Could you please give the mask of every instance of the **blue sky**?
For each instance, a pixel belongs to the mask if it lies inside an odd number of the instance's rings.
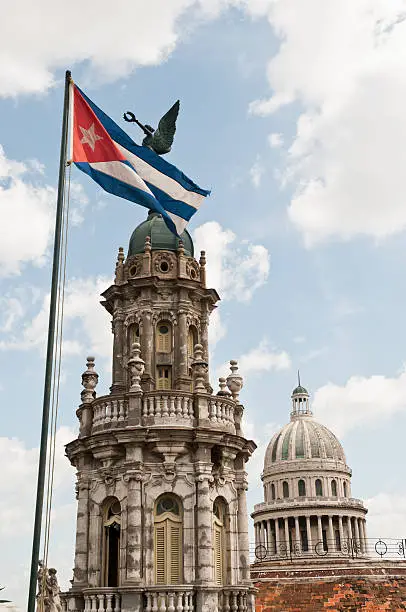
[[[96,14],[73,1],[69,28],[60,28],[64,14],[48,0],[40,0],[43,17],[38,23],[29,2],[23,11],[9,6],[0,28],[0,350],[0,389],[3,411],[0,452],[4,468],[3,496],[0,502],[0,542],[11,554],[0,562],[1,583],[7,585],[9,597],[23,607],[30,554],[34,487],[41,418],[47,300],[60,137],[64,69],[70,68],[78,85],[120,125],[123,111],[132,109],[142,121],[154,124],[178,97],[182,103],[174,147],[168,159],[212,194],[189,225],[197,247],[207,250],[209,280],[223,297],[213,323],[212,386],[230,358],[239,358],[246,383],[242,393],[247,433],[259,446],[250,468],[249,509],[263,498],[259,479],[265,447],[274,431],[287,421],[297,368],[312,397],[315,416],[339,435],[353,471],[353,496],[368,500],[370,536],[405,536],[406,497],[401,492],[406,405],[404,301],[406,296],[405,258],[406,190],[404,179],[406,127],[404,111],[406,101],[404,0],[360,0],[356,7],[347,0],[279,0],[157,0],[147,3],[122,0],[113,16],[107,8]],[[63,445],[76,435],[81,376],[87,354],[95,353],[100,393],[110,385],[110,325],[97,296],[111,281],[119,245],[126,248],[133,228],[146,216],[145,210],[105,194],[83,174],[72,169],[72,213],[69,237],[68,274],[53,536],[50,560],[59,570],[63,587],[72,576],[75,502],[72,469],[63,455]],[[24,43],[15,39],[15,23],[25,35]],[[124,126],[140,142],[141,135],[133,126]]]

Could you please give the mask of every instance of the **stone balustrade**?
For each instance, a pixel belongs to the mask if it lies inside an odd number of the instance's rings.
[[[149,419],[155,423],[167,420],[170,422],[175,420],[183,422],[183,424],[193,424],[194,413],[193,400],[193,395],[176,391],[156,391],[143,394],[142,407],[142,416],[146,425]]]
[[[99,588],[83,594],[84,595],[79,595],[71,596],[70,593],[60,593],[61,604],[63,612],[121,612],[121,596],[116,589],[110,588]]]
[[[271,500],[255,504],[254,508],[254,512],[264,511],[268,509],[272,511],[274,506],[285,509],[299,505],[300,507],[313,506],[318,504],[322,505],[326,505],[330,504],[336,506],[359,508],[363,509],[365,507],[362,500],[354,498],[335,497],[327,496],[319,496],[313,497],[308,496],[304,497],[286,498]]]
[[[113,399],[113,396],[103,396],[93,401],[92,405],[93,411],[93,430],[101,429],[111,427],[121,427],[127,419],[128,413],[128,402],[123,398]]]
[[[224,425],[228,425],[234,428],[234,418],[235,402],[231,399],[226,398],[222,397],[214,396],[209,399],[209,419],[212,423],[216,423]]]
[[[177,425],[191,427],[196,426],[200,418],[207,419],[213,427],[225,429],[233,434],[239,428],[239,417],[235,401],[228,397],[203,395],[206,408],[201,415],[196,407],[196,395],[190,392],[175,390],[159,390],[141,393],[140,398],[140,412],[141,422],[143,426]],[[129,400],[127,395],[116,395],[98,397],[84,407],[91,410],[91,433],[115,428],[126,427],[128,422]]]
[[[194,612],[195,608],[193,589],[186,587],[171,587],[167,588],[161,587],[160,589],[148,590],[145,594],[145,612]]]
[[[246,590],[236,590],[223,590],[219,592],[218,612],[248,612],[248,594]]]

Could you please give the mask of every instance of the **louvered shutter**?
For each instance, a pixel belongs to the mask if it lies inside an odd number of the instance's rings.
[[[165,523],[161,525],[156,525],[155,528],[155,580],[156,584],[166,584],[166,577],[165,573],[166,565],[166,529]]]
[[[169,584],[179,584],[181,581],[181,558],[182,554],[181,547],[181,535],[180,526],[176,525],[171,525],[169,530],[170,534],[170,558],[168,568],[170,571]]]
[[[214,539],[214,575],[215,573],[214,579],[215,583],[219,585],[223,585],[223,547],[222,528],[216,524],[214,524]]]

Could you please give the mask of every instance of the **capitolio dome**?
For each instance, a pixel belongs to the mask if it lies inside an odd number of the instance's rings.
[[[273,436],[266,450],[264,464],[264,473],[270,468],[275,468],[277,463],[298,460],[325,460],[345,464],[346,460],[342,446],[334,434],[326,427],[315,420],[309,406],[309,394],[305,388],[300,385],[292,392],[292,409],[290,422]]]

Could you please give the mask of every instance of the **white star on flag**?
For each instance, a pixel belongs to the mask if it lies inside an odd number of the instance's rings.
[[[94,153],[96,143],[98,140],[102,140],[103,138],[95,133],[95,125],[94,123],[87,129],[86,129],[81,126],[79,126],[80,129],[82,133],[83,138],[80,140],[81,144],[88,144],[91,148]]]

